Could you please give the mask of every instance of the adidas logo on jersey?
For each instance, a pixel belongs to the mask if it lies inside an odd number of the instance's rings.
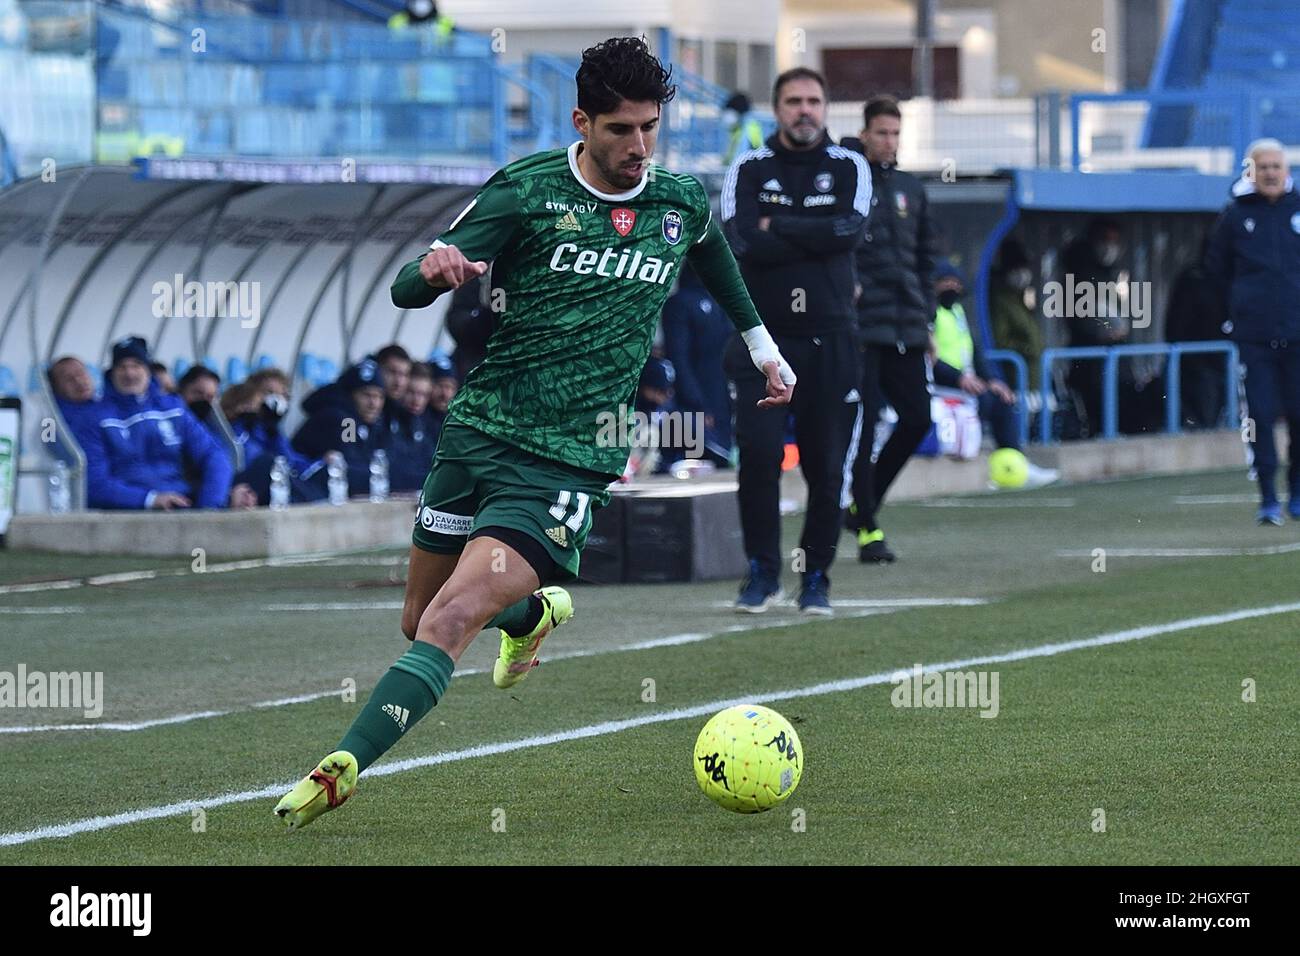
[[[399,727],[404,734],[409,716],[409,710],[394,704],[386,704],[380,709],[385,713],[392,717]]]
[[[569,211],[567,214],[561,217],[556,221],[555,226],[556,230],[569,231],[581,231],[581,225],[573,211]]]
[[[546,535],[561,547],[568,547],[566,528],[563,526],[556,527],[545,530]]]
[[[857,389],[853,387],[845,396],[843,401],[846,403],[852,403],[861,401],[860,395]]]
[[[763,188],[766,190],[777,191],[781,191],[782,187],[778,180],[776,178],[772,178],[763,184]]]

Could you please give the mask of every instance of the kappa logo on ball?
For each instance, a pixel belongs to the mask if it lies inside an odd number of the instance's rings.
[[[636,218],[636,211],[623,207],[619,207],[611,211],[611,221],[615,230],[620,236],[625,237],[631,232],[634,226]]]
[[[664,238],[670,245],[675,245],[681,240],[684,222],[682,216],[676,211],[670,211],[664,215],[662,223],[662,230]]]

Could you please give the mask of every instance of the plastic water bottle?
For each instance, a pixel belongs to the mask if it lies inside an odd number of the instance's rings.
[[[56,460],[50,473],[49,480],[48,502],[50,514],[67,514],[71,509],[71,492],[68,467],[65,461]]]
[[[330,504],[336,506],[344,505],[348,499],[348,481],[343,458],[340,452],[334,451],[327,454],[326,459],[328,496]]]
[[[388,463],[385,451],[381,449],[374,452],[369,469],[370,474],[369,497],[370,502],[382,502],[387,500],[389,489]]]
[[[270,509],[275,510],[284,510],[289,506],[290,496],[290,471],[286,456],[275,456],[270,473]]]
[[[706,478],[714,474],[716,469],[713,462],[701,459],[682,459],[669,466],[669,473],[675,478],[681,480],[688,480],[700,478]]]

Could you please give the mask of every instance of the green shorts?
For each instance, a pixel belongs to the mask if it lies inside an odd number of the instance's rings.
[[[449,418],[442,428],[433,462],[419,499],[413,538],[414,546],[433,553],[460,553],[469,539],[491,528],[510,529],[502,538],[508,542],[522,534],[528,544],[540,545],[555,564],[549,575],[539,568],[539,578],[572,579],[578,575],[580,555],[590,530],[594,510],[609,503],[609,477],[538,456]],[[535,546],[526,549],[541,554]]]

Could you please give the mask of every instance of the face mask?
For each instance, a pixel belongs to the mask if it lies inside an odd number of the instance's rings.
[[[960,293],[955,290],[949,289],[938,293],[937,299],[940,305],[946,309],[951,309],[956,303],[960,297]]]
[[[1104,244],[1097,248],[1096,253],[1098,261],[1104,266],[1108,267],[1113,265],[1118,260],[1120,253],[1120,247],[1116,244]]]
[[[192,413],[201,420],[206,418],[211,412],[211,405],[205,401],[194,401],[187,404]]]
[[[288,403],[284,397],[276,393],[269,393],[263,398],[262,415],[269,420],[278,422],[287,412]]]
[[[1021,290],[1027,289],[1032,281],[1032,274],[1030,270],[1026,268],[1018,268],[1010,271],[1007,275],[1008,284],[1014,289]]]

